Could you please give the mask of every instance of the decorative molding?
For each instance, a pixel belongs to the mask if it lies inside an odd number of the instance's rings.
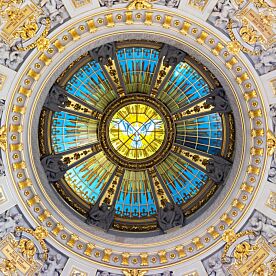
[[[3,189],[3,186],[0,186],[0,205],[7,201],[7,199]]]
[[[276,211],[276,192],[273,192],[271,191],[268,198],[266,202],[266,205],[274,211]]]
[[[2,90],[7,77],[5,75],[1,74],[0,75],[0,92]]]
[[[0,148],[4,151],[6,151],[7,147],[7,133],[6,126],[2,126],[0,129]]]
[[[262,1],[262,5],[259,5],[255,0],[245,1],[239,1],[239,3],[233,0],[226,1],[222,0],[219,0],[217,4],[214,8],[208,20],[219,29],[224,32],[226,31],[231,41],[226,45],[230,53],[236,54],[242,51],[248,54],[259,74],[262,75],[276,69],[276,43],[276,37],[274,25],[270,22],[275,22],[276,14],[275,8],[271,7],[268,1]]]
[[[223,235],[223,239],[226,243],[221,249],[205,259],[203,263],[208,275],[231,275],[235,276],[248,275],[263,275],[257,272],[266,271],[268,275],[274,275],[275,271],[275,267],[272,266],[276,252],[274,243],[275,241],[276,229],[275,222],[255,210],[253,214],[243,229],[237,233],[232,229],[226,230]]]
[[[70,273],[70,276],[87,276],[89,275],[85,272],[78,270],[80,269],[74,268],[73,268]]]
[[[131,269],[126,269],[122,271],[124,276],[143,276],[148,272],[147,270]]]
[[[201,11],[204,10],[207,5],[209,1],[210,0],[189,0],[189,5]]]
[[[22,1],[15,1],[9,0],[2,3],[0,7],[1,11],[0,18],[1,18],[0,33],[0,45],[1,51],[0,64],[17,71],[28,51],[36,47],[40,51],[46,51],[50,43],[47,37],[52,28],[59,25],[68,18],[68,14],[64,7],[61,0],[49,1],[33,1],[36,3],[30,2],[26,3]]]
[[[87,5],[92,3],[92,0],[71,0],[74,6],[74,7],[78,9],[79,8]]]

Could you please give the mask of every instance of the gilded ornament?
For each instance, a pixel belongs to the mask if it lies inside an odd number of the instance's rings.
[[[239,33],[241,37],[246,43],[250,44],[254,44],[258,41],[260,37],[257,35],[257,31],[252,27],[249,25],[248,21],[244,20],[242,20],[243,25],[240,30]]]
[[[266,202],[266,205],[272,209],[272,210],[276,211],[276,192],[270,192],[269,196]]]
[[[222,238],[225,242],[230,243],[232,243],[236,241],[237,237],[233,229],[229,229],[227,230],[223,233]]]
[[[31,262],[31,263],[34,262],[34,257],[37,251],[35,246],[33,242],[34,241],[32,241],[28,239],[22,239],[19,241],[18,248],[19,248],[22,255],[27,258],[27,260]]]
[[[134,0],[128,5],[127,9],[130,10],[135,10],[133,9],[139,10],[146,9],[150,9],[152,8],[152,4],[149,2],[153,2],[149,0]]]
[[[131,269],[125,269],[122,271],[125,276],[141,276],[145,275],[148,271],[147,270]]]
[[[233,254],[237,264],[241,264],[248,259],[248,258],[250,254],[251,249],[251,245],[247,242],[246,241],[237,245],[234,251],[234,254]]]
[[[3,261],[4,262],[0,263],[0,271],[4,273],[4,275],[13,275],[13,273],[15,273],[17,269],[16,268],[16,264],[15,260],[3,259]]]
[[[189,3],[189,5],[201,11],[204,10],[204,9],[208,2],[208,0],[190,0]]]
[[[37,49],[40,51],[45,51],[49,48],[50,44],[50,40],[49,39],[44,37],[40,37],[36,42]]]
[[[267,141],[268,155],[271,156],[274,154],[276,147],[276,138],[272,131],[268,130],[267,133]]]
[[[7,139],[6,126],[2,126],[0,129],[0,148],[4,151],[6,151],[7,147]]]
[[[40,240],[38,241],[42,240],[46,239],[48,235],[48,231],[42,226],[38,226],[33,233],[34,237],[38,240]]]
[[[24,51],[32,49],[36,47],[41,50],[47,49],[45,45],[46,44],[45,39],[49,32],[50,28],[50,18],[46,18],[45,20],[40,22],[39,20],[44,13],[42,9],[36,5],[32,3],[21,5],[23,1],[0,1],[0,6],[1,16],[5,23],[2,28],[0,34],[1,38],[9,45],[13,45],[16,38],[21,38],[26,46],[16,48],[20,51]],[[39,33],[40,26],[44,26],[43,31]],[[42,44],[44,45],[42,48]]]
[[[234,54],[238,54],[240,52],[241,48],[241,47],[240,43],[236,40],[232,41],[227,43],[227,48],[230,53]]]
[[[44,240],[45,235],[39,235],[38,233],[44,232],[43,227],[38,227],[34,230],[20,226],[15,227],[15,235],[9,234],[2,239],[0,243],[0,249],[2,256],[0,266],[0,271],[4,273],[4,275],[18,275],[18,271],[20,275],[35,275],[41,268],[43,264],[41,261],[46,261],[48,257],[48,249]]]
[[[267,2],[265,1],[267,0],[251,0],[257,8],[268,8],[269,6]]]
[[[32,38],[36,35],[39,28],[38,29],[38,25],[36,21],[38,19],[33,15],[29,17],[22,27],[15,32],[15,37],[19,37],[23,39],[23,40],[27,40]]]

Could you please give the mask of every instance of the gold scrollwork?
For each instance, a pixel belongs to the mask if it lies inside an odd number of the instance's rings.
[[[4,151],[6,151],[7,147],[7,137],[6,126],[2,126],[0,129],[0,148]]]
[[[135,10],[133,9],[139,10],[146,9],[150,9],[152,8],[152,4],[149,2],[153,2],[149,0],[134,0],[128,5],[127,9],[130,10]]]
[[[49,48],[50,44],[50,40],[47,37],[48,34],[50,30],[50,27],[51,23],[50,18],[46,18],[46,21],[45,28],[41,35],[36,41],[29,45],[25,47],[18,47],[19,52],[20,51],[24,51],[32,49],[36,47],[40,51],[45,51]]]
[[[13,273],[17,274],[18,270],[22,275],[28,275],[32,276],[39,271],[43,264],[37,259],[34,257],[39,253],[41,256],[42,260],[46,261],[48,257],[48,250],[46,244],[44,240],[48,235],[47,231],[44,227],[40,226],[34,230],[20,226],[15,228],[15,232],[20,233],[20,238],[18,241],[13,234],[9,234],[2,240],[0,244],[0,249],[3,257],[0,266],[0,271],[4,273],[4,275],[14,275]],[[40,243],[38,248],[37,243]]]
[[[272,131],[268,130],[267,133],[267,143],[268,151],[268,155],[270,155],[270,156],[274,154],[276,147],[276,138]]]
[[[125,269],[122,271],[125,276],[141,276],[145,275],[148,271],[147,270],[131,269]]]

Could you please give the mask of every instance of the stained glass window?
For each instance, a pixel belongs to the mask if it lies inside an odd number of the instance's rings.
[[[114,148],[123,156],[132,159],[143,159],[151,156],[158,150],[164,141],[165,133],[165,128],[163,120],[157,111],[148,105],[142,104],[131,104],[121,108],[114,114],[109,127],[109,137]]]
[[[173,113],[177,111],[177,110],[182,108],[186,105],[201,98],[201,97],[206,96],[209,92],[209,87],[204,79],[195,69],[185,62],[180,62],[176,67],[173,73],[165,87],[161,93],[159,98],[166,103]]]
[[[223,142],[223,137],[222,120],[220,115],[216,113],[211,114],[181,121],[176,124],[177,135],[176,136],[176,143],[182,145],[204,152],[211,154],[218,155],[221,153],[221,149]]]
[[[107,104],[116,98],[115,93],[112,89],[106,78],[100,65],[100,64],[95,61],[90,61],[76,72],[67,83],[65,87],[68,92],[69,93],[78,98],[98,109],[103,110]]]
[[[55,153],[59,153],[78,147],[82,146],[86,144],[96,142],[97,140],[97,132],[96,134],[97,126],[98,121],[91,119],[86,118],[78,116],[61,111],[62,112],[55,112],[53,116],[51,137],[52,139],[52,145]]]
[[[186,61],[181,62],[168,73],[168,78],[160,78],[161,82],[167,80],[162,89],[155,94],[150,91],[161,72],[163,58],[159,57],[160,49],[156,47],[142,46],[129,46],[114,50],[113,65],[121,75],[117,79],[120,84],[113,84],[108,72],[108,66],[102,65],[94,60],[80,63],[78,69],[74,68],[71,77],[64,79],[67,102],[59,111],[55,110],[51,112],[46,127],[50,130],[51,144],[50,154],[60,156],[62,161],[67,160],[68,169],[63,176],[63,184],[85,202],[85,206],[105,202],[115,207],[116,213],[115,219],[126,227],[133,223],[147,225],[149,220],[152,226],[156,225],[156,216],[159,209],[164,207],[166,200],[184,207],[194,203],[198,195],[203,198],[210,185],[216,185],[208,175],[205,163],[214,155],[224,158],[222,148],[226,148],[228,120],[225,114],[215,111],[212,105],[206,103],[212,89],[210,86],[211,80],[206,81],[206,75],[199,71],[200,66],[194,66]],[[111,87],[119,87],[126,91],[115,91]],[[128,166],[128,163],[140,165],[136,167]],[[148,165],[141,169],[143,161]],[[124,161],[119,163],[119,156]]]
[[[151,82],[156,66],[158,62],[159,53],[157,50],[145,48],[136,47],[134,48],[125,48],[118,50],[117,55],[124,80],[127,89],[127,93],[137,92],[144,93],[150,93],[150,88]]]
[[[128,217],[145,217],[150,216],[156,213],[156,206],[153,197],[147,173],[143,172],[125,171],[124,177],[116,205],[116,211],[118,215]]]

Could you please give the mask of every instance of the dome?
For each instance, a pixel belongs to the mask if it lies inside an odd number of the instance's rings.
[[[231,167],[234,143],[233,115],[226,95],[218,80],[200,63],[183,51],[169,45],[147,41],[132,41],[105,44],[83,55],[63,72],[52,87],[46,100],[40,116],[41,141],[40,145],[41,161],[49,181],[68,204],[85,218],[93,208],[101,208],[102,204],[108,205],[115,219],[108,228],[121,231],[138,232],[148,232],[160,229],[160,211],[169,209],[168,204],[175,206],[184,214],[182,225],[215,194],[219,187],[223,186]]]
[[[259,1],[215,0],[159,0],[78,0],[26,1],[0,0],[0,260],[0,274],[8,275],[155,276],[242,275],[275,274],[275,241],[276,125],[275,3],[269,0]]]

